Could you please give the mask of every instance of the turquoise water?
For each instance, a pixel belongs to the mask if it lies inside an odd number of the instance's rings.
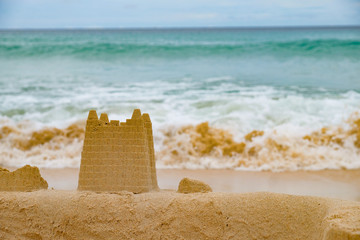
[[[240,138],[246,133],[255,129],[273,131],[281,129],[285,132],[294,135],[313,131],[324,126],[341,124],[352,114],[360,111],[360,27],[347,28],[330,28],[200,29],[106,30],[0,31],[0,125],[15,125],[26,120],[32,123],[28,131],[48,126],[64,127],[72,122],[85,119],[89,109],[110,113],[110,118],[123,120],[130,115],[133,108],[140,108],[151,115],[157,137],[157,148],[163,148],[161,131],[171,126],[180,127],[184,125],[209,121],[210,125],[230,130],[236,138]]]
[[[360,84],[357,78],[359,74],[360,48],[360,28],[334,29],[205,29],[181,30],[149,30],[57,31],[14,31],[0,32],[0,57],[2,65],[2,72],[1,81],[5,80],[3,75],[7,74],[12,78],[16,79],[19,72],[13,73],[18,67],[23,71],[33,67],[38,69],[33,71],[28,74],[45,75],[44,71],[50,67],[52,74],[61,77],[64,73],[57,73],[52,70],[65,71],[70,73],[75,77],[83,77],[87,80],[100,80],[104,82],[163,80],[167,81],[176,80],[186,77],[194,77],[197,82],[203,78],[226,75],[230,75],[240,81],[250,85],[263,84],[273,86],[325,87],[330,89],[359,90]]]
[[[155,95],[164,99],[168,96],[181,96],[195,89],[214,94],[211,89],[226,85],[223,94],[240,92],[239,88],[245,87],[268,86],[280,91],[296,92],[302,96],[321,97],[342,94],[348,91],[360,92],[360,28],[318,28],[312,29],[301,28],[299,29],[221,29],[133,30],[6,31],[0,32],[0,115],[21,119],[32,111],[45,112],[52,107],[51,103],[43,104],[50,99],[63,100],[64,91],[67,99],[76,97],[78,92],[88,92],[87,88],[114,88],[113,91],[133,91],[131,84],[145,83],[154,89],[160,84],[174,85],[169,89],[161,90]],[[73,106],[66,106],[64,111],[69,112],[73,108],[82,113],[90,107],[79,102],[79,107],[73,101]],[[23,102],[19,105],[14,102],[27,95],[33,101]],[[190,83],[185,88],[176,86],[182,83]],[[94,95],[100,101],[104,96]],[[154,101],[163,101],[155,97]],[[113,103],[115,108],[120,103]]]

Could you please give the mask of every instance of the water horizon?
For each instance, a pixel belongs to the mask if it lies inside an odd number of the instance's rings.
[[[295,25],[291,26],[285,25],[279,25],[277,26],[201,26],[189,27],[185,26],[163,27],[73,27],[51,28],[0,28],[0,31],[89,31],[124,31],[143,31],[163,30],[168,31],[175,30],[238,30],[288,30],[295,29],[293,30],[310,29],[316,29],[320,30],[333,29],[355,29],[360,28],[360,25]]]

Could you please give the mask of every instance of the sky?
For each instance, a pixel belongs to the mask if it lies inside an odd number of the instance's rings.
[[[224,26],[233,27],[278,26],[309,26],[360,25],[360,0],[238,0],[182,0],[178,1],[164,0],[0,0],[0,29],[45,28],[136,28],[159,27],[220,27]]]

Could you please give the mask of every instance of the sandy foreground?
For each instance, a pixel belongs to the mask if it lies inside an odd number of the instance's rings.
[[[133,194],[129,192],[104,193],[52,190],[41,190],[32,192],[2,192],[0,198],[0,239],[7,239],[335,239],[360,239],[360,203],[326,198],[299,196],[271,193],[204,193],[182,194],[171,191],[166,191],[138,194]]]
[[[336,239],[360,239],[360,202],[356,201],[360,199],[360,170],[349,170],[306,172],[286,172],[282,173],[260,172],[244,172],[225,170],[157,170],[159,185],[162,190],[158,192],[135,194],[129,192],[103,193],[76,191],[78,175],[78,169],[41,169],[42,176],[48,181],[50,190],[42,190],[31,192],[0,192],[0,239]],[[184,194],[174,192],[179,182],[183,177],[189,177],[207,182],[215,192]]]

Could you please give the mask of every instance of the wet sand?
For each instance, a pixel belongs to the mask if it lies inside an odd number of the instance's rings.
[[[162,189],[177,189],[178,184],[182,178],[187,177],[200,180],[210,185],[214,192],[245,193],[250,192],[257,192],[261,191],[299,195],[305,195],[335,198],[347,200],[360,201],[360,170],[333,170],[311,171],[281,172],[277,173],[271,172],[255,172],[224,170],[182,170],[158,169],[157,172],[159,187]],[[77,186],[79,169],[40,169],[42,175],[47,181],[49,185],[49,189],[52,188],[59,190],[75,190]]]

